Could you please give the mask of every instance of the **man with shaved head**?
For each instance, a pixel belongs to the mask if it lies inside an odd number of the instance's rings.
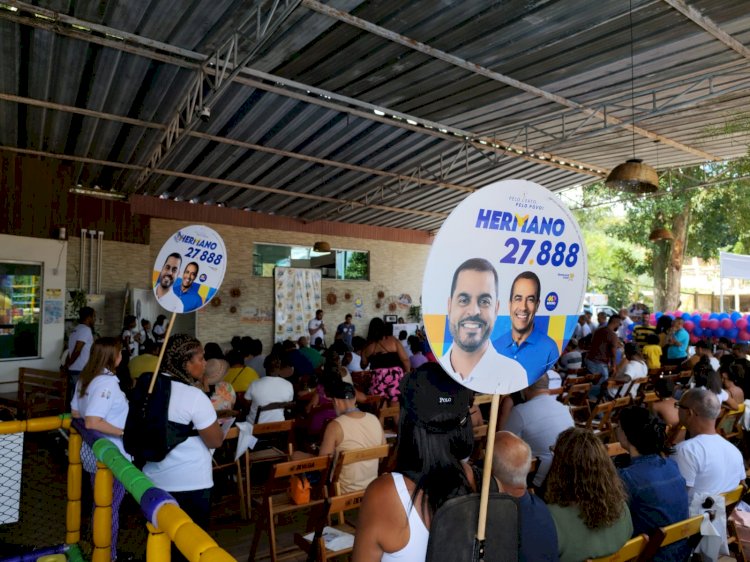
[[[686,392],[677,404],[680,424],[686,427],[691,438],[676,445],[674,458],[686,482],[690,500],[696,494],[717,494],[730,491],[737,487],[745,478],[743,458],[738,448],[716,432],[715,423],[721,411],[721,406],[717,396],[707,388],[695,388]]]
[[[517,498],[519,502],[520,536],[519,561],[558,561],[558,544],[555,524],[546,505],[538,496],[529,494],[527,490],[526,481],[531,465],[531,449],[524,441],[511,432],[501,431],[495,434],[492,471],[500,491]]]

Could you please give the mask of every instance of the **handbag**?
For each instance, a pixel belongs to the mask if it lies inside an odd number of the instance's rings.
[[[300,505],[309,503],[311,499],[311,488],[310,483],[304,474],[292,475],[290,478],[289,495],[293,503],[297,505]]]

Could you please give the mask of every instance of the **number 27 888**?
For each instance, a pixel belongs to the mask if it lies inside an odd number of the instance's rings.
[[[509,250],[505,256],[500,259],[500,263],[515,264],[536,263],[542,266],[549,264],[556,267],[563,265],[570,268],[576,265],[580,248],[579,244],[573,243],[567,246],[565,242],[559,242],[554,245],[551,241],[547,240],[542,241],[537,252],[535,258],[528,259],[537,242],[532,239],[519,239],[511,237],[506,240],[505,245]]]

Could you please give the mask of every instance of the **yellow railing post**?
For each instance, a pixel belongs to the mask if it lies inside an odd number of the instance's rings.
[[[69,461],[67,483],[66,534],[65,542],[68,544],[77,544],[80,540],[81,506],[82,472],[82,467],[80,454],[82,442],[82,436],[71,426],[68,447],[68,459]]]
[[[104,464],[97,460],[97,470],[95,476],[94,493],[93,540],[92,562],[110,562],[111,558],[112,516],[113,478],[111,470]]]
[[[146,558],[147,562],[171,562],[171,541],[168,535],[164,532],[156,528],[148,521],[146,525],[149,532],[146,549]]]

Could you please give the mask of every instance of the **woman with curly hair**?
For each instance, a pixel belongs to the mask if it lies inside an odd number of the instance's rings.
[[[147,462],[142,471],[156,486],[171,493],[185,512],[202,528],[207,528],[210,508],[210,493],[213,486],[212,463],[212,449],[219,447],[223,441],[223,434],[217,422],[217,415],[207,394],[208,382],[205,378],[205,367],[204,350],[199,340],[184,334],[178,334],[170,337],[167,343],[160,375],[171,378],[170,397],[167,416],[169,422],[192,426],[192,435],[174,447],[161,462]],[[173,561],[179,553],[173,552]]]
[[[633,528],[627,502],[627,494],[603,443],[592,431],[579,428],[569,428],[559,435],[555,446],[553,459],[547,478],[547,489],[545,498],[556,527],[561,562],[575,562],[591,558],[605,556],[616,552],[632,535]]]
[[[666,426],[661,420],[644,408],[632,406],[622,411],[617,432],[618,441],[630,454],[631,464],[619,472],[628,493],[630,510],[634,529],[634,535],[649,534],[658,528],[689,518],[687,487],[676,463],[667,456],[674,453],[668,442]],[[653,560],[661,562],[679,562],[687,559],[689,555],[687,541],[683,540],[660,550]]]

